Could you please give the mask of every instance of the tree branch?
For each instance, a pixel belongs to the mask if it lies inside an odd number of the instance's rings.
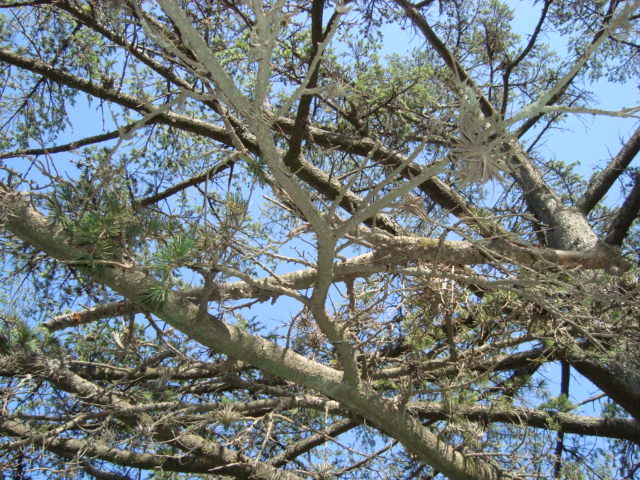
[[[304,131],[308,139],[319,145],[331,149],[337,148],[350,153],[372,158],[394,168],[405,162],[399,153],[374,144],[370,139],[353,139],[310,125],[306,122],[303,129],[297,128],[298,118],[292,120],[281,118],[276,121],[274,125],[277,130],[291,134]],[[466,222],[471,223],[485,236],[489,236],[503,233],[497,224],[491,224],[487,218],[481,222],[475,221],[479,216],[473,206],[438,178],[434,177],[421,184],[419,188],[433,200]],[[181,88],[190,90],[191,86],[181,78],[170,68],[164,66],[146,55],[135,45],[130,44],[114,32],[106,28],[81,10],[76,9],[63,3],[62,8],[73,14],[75,18],[94,30],[127,50],[149,67]],[[311,171],[301,157],[290,154],[285,160],[293,172],[330,198],[335,199],[341,188],[333,188],[330,180],[317,175],[322,171]],[[356,199],[349,191],[341,201],[341,206],[350,212],[354,211],[353,206]],[[396,227],[384,221],[384,218],[377,218],[375,225],[393,233]],[[408,179],[417,176],[416,166],[411,166],[402,172],[403,177]],[[316,42],[324,38],[326,31],[320,36],[316,33]],[[327,27],[327,32],[336,18],[334,14]],[[231,123],[235,126],[239,125],[239,121],[231,117]],[[310,100],[311,96],[303,96],[302,101]],[[236,127],[236,134],[240,136],[240,132]],[[316,13],[316,24],[321,25],[317,20],[318,16]],[[220,110],[214,105],[215,111]],[[244,137],[242,142],[246,145]],[[321,27],[316,26],[316,31]]]
[[[489,424],[495,422],[526,426],[548,430],[555,430],[569,434],[600,436],[628,440],[640,445],[640,423],[635,420],[623,418],[612,418],[592,417],[556,411],[537,410],[518,407],[511,407],[504,409],[490,405],[480,405],[468,406],[456,404],[453,410],[447,404],[420,402],[408,403],[409,411],[413,410],[419,417],[431,420],[446,420],[452,417],[461,417],[471,421]]]
[[[576,207],[585,214],[589,213],[595,206],[607,193],[615,181],[624,171],[635,157],[640,149],[640,126],[624,145],[620,151],[602,171],[593,176],[586,191],[577,203]]]
[[[259,365],[264,371],[320,392],[343,403],[346,407],[397,439],[420,458],[448,476],[488,480],[511,477],[492,465],[465,456],[448,445],[414,419],[409,417],[395,405],[364,385],[355,390],[352,384],[343,381],[343,373],[306,358],[258,336],[253,335],[211,316],[202,319],[197,306],[170,292],[162,304],[149,305],[145,292],[157,285],[143,270],[133,267],[127,270],[114,265],[95,268],[84,266],[78,267],[94,280],[129,298],[132,302],[148,306],[149,311],[203,345],[252,365]],[[8,230],[30,244],[62,262],[79,260],[85,253],[69,245],[66,239],[59,231],[53,230],[51,224],[20,195],[2,188],[0,192],[0,219]]]
[[[617,361],[613,360],[609,362],[609,365],[604,365],[596,362],[594,358],[587,353],[582,353],[581,355],[574,357],[567,355],[566,361],[582,375],[588,379],[604,392],[619,405],[623,407],[636,421],[640,422],[640,376],[637,371],[622,365]]]
[[[320,445],[325,443],[335,437],[350,430],[359,425],[359,423],[349,419],[343,419],[335,422],[321,432],[312,435],[298,442],[289,445],[284,451],[270,459],[268,463],[276,467],[281,467],[285,465],[290,461]]]
[[[549,247],[576,250],[587,250],[596,246],[597,238],[583,214],[577,211],[564,206],[560,198],[543,180],[540,174],[521,149],[513,143],[504,146],[511,157],[511,172],[520,186],[528,203],[540,221],[549,225]],[[619,26],[633,10],[637,8],[640,2],[636,2],[623,6],[623,12],[608,16],[586,51],[574,64],[568,73],[555,85],[544,93],[536,100],[510,119],[512,123],[538,114],[535,108],[552,104],[571,82],[596,49],[607,37],[611,31]],[[469,86],[477,97],[483,114],[487,118],[499,118],[498,113],[484,95],[462,66],[430,27],[424,18],[408,0],[395,0],[432,45],[460,83]]]
[[[605,35],[606,29],[613,17],[613,9],[619,2],[615,1],[611,1],[609,10],[604,18],[600,29],[596,31],[590,43],[591,46],[600,41],[601,37]],[[557,89],[551,97],[547,99],[545,106],[553,105],[560,100],[579,72],[580,71],[575,71],[574,75],[565,79],[567,80],[561,88]],[[518,138],[520,138],[528,132],[545,114],[540,113],[524,121],[522,125],[517,130],[514,135]]]
[[[214,465],[209,461],[197,456],[186,455],[178,458],[172,455],[164,455],[156,453],[151,454],[139,453],[129,450],[116,449],[101,441],[94,439],[88,441],[69,438],[51,437],[42,444],[44,448],[67,459],[72,459],[81,457],[96,458],[119,465],[142,469],[152,470],[157,468],[162,470],[187,473],[197,473],[208,474]],[[9,418],[4,415],[0,415],[0,432],[8,436],[23,439],[37,438],[41,432]]]
[[[71,151],[85,146],[119,138],[120,138],[122,134],[126,134],[132,131],[136,124],[134,123],[113,131],[98,135],[88,137],[65,144],[37,149],[24,149],[0,154],[0,159],[17,157],[46,155]]]
[[[520,64],[533,48],[541,31],[549,9],[552,3],[552,0],[544,0],[544,4],[540,16],[527,44],[518,56],[506,66],[503,75],[503,95],[500,110],[501,116],[504,117],[506,113],[510,88],[509,81],[510,73]]]
[[[136,204],[143,207],[147,207],[190,187],[209,180],[222,171],[233,166],[237,154],[232,154],[204,172],[176,184],[162,191],[144,198],[135,199]]]
[[[221,474],[242,479],[272,479],[276,477],[286,480],[301,480],[298,476],[290,472],[280,472],[269,465],[252,459],[227,448],[212,440],[206,439],[174,424],[154,421],[148,413],[137,409],[117,391],[104,389],[66,369],[61,362],[48,361],[37,354],[33,354],[21,361],[28,363],[28,370],[42,380],[50,382],[58,388],[74,395],[86,403],[100,406],[110,409],[114,408],[124,412],[116,416],[128,426],[141,428],[159,440],[205,460],[209,463],[209,471],[215,471]],[[47,441],[58,436],[44,434]]]
[[[614,219],[609,229],[609,233],[605,239],[606,243],[617,246],[621,246],[624,239],[633,223],[638,217],[640,210],[640,174],[634,175],[634,182],[633,187]]]
[[[376,250],[335,264],[333,268],[332,281],[337,282],[356,276],[365,277],[416,261],[429,262],[437,258],[441,263],[451,265],[471,265],[509,263],[538,268],[562,268],[609,269],[616,267],[624,271],[629,267],[622,261],[615,258],[617,254],[601,243],[594,250],[577,252],[526,246],[500,239],[475,242],[455,241],[417,237],[371,234],[367,238]],[[219,301],[223,299],[267,299],[279,295],[274,291],[275,287],[300,290],[312,287],[317,277],[317,269],[305,269],[281,275],[256,279],[250,283],[245,281],[223,283],[213,282],[209,301]],[[128,315],[145,311],[142,307],[125,300],[101,305],[57,316],[42,325],[51,331],[54,331],[107,318]],[[203,294],[200,287],[175,292],[179,297],[197,300]],[[433,271],[431,276],[447,278],[451,275]]]

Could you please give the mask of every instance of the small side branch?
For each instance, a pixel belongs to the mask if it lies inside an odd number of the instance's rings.
[[[335,437],[350,430],[359,425],[358,422],[348,419],[343,419],[334,423],[323,431],[310,436],[307,438],[291,445],[279,454],[271,458],[268,462],[271,465],[278,468],[284,466],[288,462],[309,451],[316,447],[325,443]]]
[[[5,153],[0,155],[0,159],[20,157],[45,155],[72,151],[85,146],[119,138],[123,132],[128,133],[132,130],[136,124],[134,123],[123,127],[118,130],[115,130],[102,134],[85,138],[65,144],[46,148],[34,149],[23,149]],[[153,123],[153,121],[147,123]]]
[[[187,188],[198,184],[204,182],[233,165],[237,154],[232,154],[226,159],[213,166],[204,172],[174,185],[168,188],[163,191],[147,197],[135,200],[137,205],[144,207],[154,204],[179,192]]]

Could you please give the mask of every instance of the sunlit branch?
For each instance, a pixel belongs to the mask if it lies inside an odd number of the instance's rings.
[[[158,2],[167,16],[171,18],[187,41],[195,56],[207,70],[211,75],[221,95],[239,112],[243,115],[252,115],[252,109],[248,100],[238,89],[232,79],[226,72],[200,34],[193,26],[179,6],[175,3],[167,0],[158,0]],[[158,39],[162,42],[162,38]]]
[[[92,95],[144,114],[149,112],[144,101],[130,95],[107,88],[100,84],[83,79],[39,61],[15,53],[9,50],[0,48],[0,60],[46,76],[60,83]],[[353,213],[362,200],[351,192],[344,192],[343,186],[316,167],[299,158],[288,167],[303,180],[331,199],[336,198],[340,191],[345,193],[340,205],[347,211]],[[429,178],[420,187],[425,189],[430,196],[457,215],[462,217],[475,224],[488,236],[500,230],[498,226],[491,227],[492,223],[488,218],[477,223],[473,207],[437,178]],[[233,139],[227,129],[189,117],[169,112],[158,112],[149,122],[162,124],[219,141],[229,146],[233,146]],[[352,139],[314,127],[309,127],[309,133],[319,145],[329,148],[336,148],[365,156],[379,147],[369,139]],[[381,147],[373,156],[376,160],[385,159],[393,166],[404,161],[397,155]],[[370,222],[390,232],[398,231],[396,226],[378,213]],[[238,133],[245,147],[252,153],[260,153],[254,136]],[[275,124],[275,128],[289,131],[293,124],[292,120],[280,119]],[[414,177],[421,172],[408,168],[402,175]]]
[[[202,318],[197,306],[186,301],[173,293],[169,293],[162,304],[149,305],[149,311],[202,344],[241,361],[260,366],[263,370],[320,392],[339,401],[397,439],[426,462],[450,476],[464,476],[475,479],[495,479],[506,475],[491,464],[466,457],[442,441],[413,418],[408,417],[391,402],[380,397],[376,392],[365,387],[354,389],[352,384],[343,381],[343,373],[285,349],[261,337],[250,334],[211,316]],[[11,232],[37,248],[62,261],[76,260],[84,253],[70,245],[61,232],[53,230],[51,224],[20,195],[3,188],[0,192],[0,219]],[[84,268],[85,272],[95,280],[126,296],[135,303],[146,304],[145,291],[157,284],[141,270],[135,269],[124,270],[114,266],[96,269]],[[100,397],[104,402],[109,399]]]
[[[131,450],[118,449],[96,439],[84,440],[69,438],[52,438],[47,440],[46,449],[66,459],[78,458],[84,456],[108,461],[119,465],[152,470],[158,468],[168,471],[191,473],[208,473],[215,465],[208,460],[194,456],[187,455],[177,458],[173,455],[163,455],[155,453],[138,453]],[[11,437],[29,439],[39,434],[38,430],[0,415],[0,432]]]
[[[498,261],[545,269],[566,268],[607,269],[613,266],[608,249],[603,244],[593,251],[579,252],[558,250],[526,246],[500,239],[479,242],[449,241],[419,237],[396,237],[372,233],[368,238],[376,250],[335,264],[333,268],[332,281],[338,282],[355,275],[364,277],[386,271],[393,267],[414,262],[430,262],[437,258],[442,264],[465,265],[475,265],[491,263]],[[281,293],[286,294],[311,287],[316,280],[316,269],[307,269],[285,274],[242,282],[216,283],[209,301],[227,299],[270,298]],[[109,303],[55,317],[43,325],[52,331],[111,317],[142,312],[141,308],[127,301]],[[429,275],[455,278],[472,282],[480,282],[479,279],[461,275],[433,272]],[[201,294],[200,288],[175,292],[184,298],[197,299]],[[619,267],[626,269],[626,265],[622,262]],[[491,281],[484,286],[491,287]]]

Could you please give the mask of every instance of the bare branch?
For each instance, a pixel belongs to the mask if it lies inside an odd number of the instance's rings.
[[[609,232],[605,239],[605,242],[616,246],[621,246],[623,241],[634,221],[638,218],[640,210],[640,174],[635,174],[633,182],[633,186],[631,190],[617,214],[614,218],[609,229]]]
[[[489,264],[497,261],[545,269],[562,268],[609,269],[615,266],[624,271],[629,267],[618,258],[618,254],[600,243],[594,250],[580,252],[531,247],[500,239],[476,242],[454,241],[416,237],[396,237],[380,234],[370,234],[366,238],[375,248],[375,252],[363,254],[335,264],[332,271],[332,278],[335,283],[356,276],[365,277],[416,261],[430,262],[437,258],[442,263],[450,265],[472,265]],[[214,283],[209,300],[258,298],[266,299],[278,294],[281,289],[300,290],[312,287],[318,275],[316,269],[306,269],[272,277],[266,277],[248,282]],[[57,316],[42,325],[52,331],[116,316],[127,315],[144,311],[141,307],[126,301],[110,303]],[[196,301],[201,295],[201,288],[177,291],[176,295]],[[435,276],[447,277],[447,273],[431,272]]]
[[[130,124],[117,130],[106,133],[85,138],[61,145],[38,149],[26,149],[0,154],[0,159],[4,158],[8,158],[32,156],[46,155],[64,152],[72,151],[85,146],[119,138],[123,132],[126,134],[132,131],[135,125],[136,124]]]
[[[332,424],[320,433],[313,434],[307,438],[289,446],[281,453],[271,458],[268,463],[276,467],[282,467],[288,462],[305,453],[310,451],[316,447],[324,444],[332,438],[349,431],[358,425],[358,422],[348,419],[343,419]]]
[[[627,440],[636,443],[640,442],[640,424],[635,420],[623,418],[606,418],[592,417],[556,411],[547,411],[513,407],[503,409],[493,406],[476,405],[472,406],[457,406],[453,411],[446,405],[436,403],[416,402],[409,405],[409,409],[414,411],[420,417],[431,420],[444,420],[451,417],[461,417],[475,422],[484,423],[503,422],[518,425],[525,425],[536,428],[548,429],[571,434],[602,436]]]
[[[620,151],[601,172],[596,173],[591,179],[587,190],[577,203],[576,207],[580,209],[585,214],[590,212],[601,199],[605,196],[615,181],[624,171],[635,157],[640,149],[640,129],[639,127],[624,145]]]
[[[165,190],[156,194],[140,199],[136,199],[136,203],[141,206],[144,207],[154,204],[175,194],[190,187],[209,180],[219,173],[232,166],[238,154],[231,154],[224,159],[202,173],[180,182]]]

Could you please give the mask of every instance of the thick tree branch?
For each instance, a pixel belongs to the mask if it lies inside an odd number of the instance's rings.
[[[592,417],[556,411],[546,411],[515,407],[504,409],[494,406],[480,405],[468,406],[456,404],[452,411],[450,406],[438,403],[417,402],[408,404],[409,409],[413,411],[420,417],[431,420],[446,420],[452,417],[463,418],[476,422],[487,424],[495,422],[526,426],[548,430],[555,430],[569,434],[600,436],[628,440],[640,445],[640,423],[635,420],[620,418],[610,418]]]
[[[464,456],[445,443],[414,419],[409,417],[392,403],[381,398],[377,393],[362,385],[357,389],[351,384],[342,381],[343,373],[313,361],[257,336],[248,333],[211,316],[202,318],[197,306],[172,293],[168,294],[165,303],[149,305],[145,293],[157,283],[143,271],[137,268],[124,269],[117,266],[95,268],[84,268],[86,274],[136,303],[148,306],[148,310],[201,344],[249,364],[258,365],[267,372],[320,392],[339,401],[356,414],[363,417],[385,432],[397,439],[424,461],[450,477],[488,480],[510,477],[492,465]],[[62,262],[74,262],[85,257],[85,253],[69,245],[66,239],[60,232],[53,230],[49,222],[29,205],[28,201],[20,195],[3,189],[0,193],[0,218],[8,229],[23,240]]]
[[[102,99],[107,100],[145,115],[151,113],[144,101],[132,96],[80,78],[39,61],[15,53],[7,49],[0,49],[0,60],[5,62],[45,76],[55,81]],[[404,157],[398,153],[381,146],[368,138],[352,138],[316,127],[308,126],[309,137],[318,145],[330,149],[336,149],[362,156],[368,156],[394,167],[405,163]],[[433,177],[418,187],[435,201],[455,215],[476,226],[483,235],[488,236],[504,233],[498,225],[485,218],[479,221],[479,216],[472,205],[437,178]],[[330,199],[334,199],[342,195],[340,206],[349,212],[354,212],[360,203],[360,198],[349,191],[344,192],[344,186],[321,170],[298,157],[288,159],[288,166],[296,175]],[[233,136],[227,129],[170,112],[154,112],[154,116],[148,119],[145,124],[159,123],[219,141],[229,146],[234,147]],[[398,227],[383,216],[377,215],[366,222],[392,233],[398,231]],[[236,131],[246,150],[259,155],[256,139],[245,131]],[[290,134],[294,129],[295,121],[282,118],[274,122],[274,128]],[[406,178],[416,177],[420,172],[419,167],[411,165],[401,173]],[[123,127],[123,132],[128,133],[127,127]],[[180,87],[186,88],[180,81]]]
[[[640,210],[640,174],[635,174],[633,187],[614,218],[609,229],[609,233],[605,239],[606,243],[617,246],[622,246],[623,241],[634,221],[638,218]]]
[[[586,354],[574,357],[568,356],[566,361],[582,375],[588,379],[604,392],[619,405],[623,407],[635,420],[640,422],[640,374],[635,370],[631,368],[623,366],[614,360],[605,365],[597,362],[595,358]]]
[[[635,157],[640,149],[640,126],[624,145],[620,151],[603,170],[593,176],[586,191],[577,203],[576,207],[585,214],[589,213],[606,194],[609,190],[615,181],[624,171]]]
[[[68,438],[53,437],[40,444],[46,449],[67,459],[72,459],[84,457],[101,459],[119,465],[148,470],[159,469],[176,472],[208,474],[215,465],[208,460],[197,456],[186,455],[178,458],[172,455],[138,453],[130,450],[116,449],[105,443],[95,439],[83,440]],[[41,432],[24,424],[8,418],[4,415],[0,415],[0,431],[5,435],[19,439],[32,439],[41,436]]]
[[[414,262],[431,262],[437,258],[440,263],[450,265],[472,265],[510,263],[543,269],[572,268],[595,269],[609,269],[616,267],[622,271],[628,268],[624,262],[614,260],[615,254],[603,243],[593,250],[580,252],[531,247],[500,239],[475,242],[442,240],[421,237],[393,236],[372,233],[367,238],[376,250],[335,264],[332,273],[333,283],[357,276],[365,277]],[[209,301],[219,301],[223,299],[268,299],[279,295],[275,287],[285,287],[292,290],[301,290],[313,286],[317,276],[317,269],[307,269],[276,276],[257,279],[251,283],[244,281],[225,283],[213,282]],[[128,301],[113,302],[82,310],[57,316],[42,325],[53,331],[106,318],[143,312],[143,308]],[[175,293],[184,298],[199,299],[203,289],[194,288]],[[432,276],[449,276],[433,271]]]
[[[550,247],[575,250],[586,250],[596,247],[597,238],[583,215],[576,210],[564,206],[558,195],[543,180],[540,174],[515,141],[504,147],[511,158],[511,172],[520,186],[529,205],[539,220],[549,226],[548,238]],[[395,0],[438,53],[461,84],[469,86],[477,97],[484,116],[489,119],[499,117],[498,113],[447,47],[438,37],[415,7],[406,0]],[[603,40],[610,28],[607,23],[590,45],[588,51],[577,60],[569,74],[565,75],[562,80],[549,91],[544,93],[536,102],[542,102],[548,97],[553,102],[558,91],[564,90],[573,79],[579,69]],[[619,14],[613,24],[617,25],[623,18]],[[635,4],[625,8],[625,11],[635,8]]]
[[[307,133],[308,123],[311,103],[314,96],[310,94],[303,94],[300,99],[288,144],[288,149],[283,159],[285,164],[290,166],[298,162],[302,152],[301,149],[302,143]],[[324,0],[313,0],[311,7],[311,47],[308,60],[309,68],[312,68],[312,64],[318,54],[319,48],[324,39],[323,30],[322,32],[323,24]],[[321,64],[321,61],[316,61],[313,69],[310,73],[308,83],[305,87],[309,89],[316,88]],[[296,171],[294,166],[291,171]],[[331,28],[330,24],[327,28]]]

